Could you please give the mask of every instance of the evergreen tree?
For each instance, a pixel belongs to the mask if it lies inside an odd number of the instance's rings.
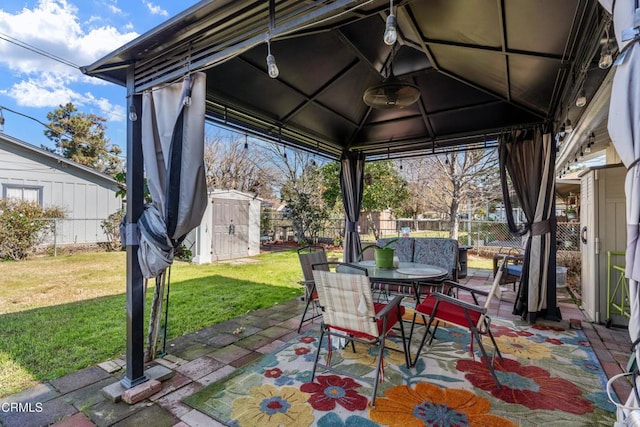
[[[122,170],[122,164],[118,155],[122,152],[118,146],[111,145],[105,134],[105,118],[92,114],[79,113],[73,103],[68,103],[47,114],[47,118],[50,122],[44,133],[49,139],[55,143],[57,153],[76,162],[110,175],[114,175]]]

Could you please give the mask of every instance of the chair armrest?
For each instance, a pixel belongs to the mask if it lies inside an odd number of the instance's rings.
[[[470,293],[484,296],[488,296],[489,292],[474,288],[473,288],[451,281],[446,281],[443,287],[447,287],[448,291],[443,294],[449,295],[451,291],[456,290],[462,290],[466,291]]]
[[[478,295],[488,297],[489,293],[485,291],[473,288],[451,281],[446,282],[447,289],[446,295],[451,295],[455,292],[457,296],[457,291],[462,290],[468,292],[472,297],[475,304],[480,304],[477,297]]]
[[[385,317],[395,306],[399,305],[403,298],[405,298],[401,295],[399,295],[395,297],[390,302],[386,304],[384,308],[377,313],[376,314],[374,318],[375,320]]]
[[[452,304],[469,310],[478,312],[482,314],[486,314],[487,310],[486,308],[478,305],[472,304],[466,302],[444,294],[437,292],[432,294],[434,298],[440,301],[445,301]],[[437,318],[437,310],[434,310],[436,314],[433,315]]]

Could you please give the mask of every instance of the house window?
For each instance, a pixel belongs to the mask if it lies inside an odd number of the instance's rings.
[[[12,198],[31,202],[35,202],[42,206],[42,187],[36,186],[22,186],[18,185],[5,184],[3,187],[3,198]]]

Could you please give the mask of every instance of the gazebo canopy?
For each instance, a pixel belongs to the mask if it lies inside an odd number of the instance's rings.
[[[495,145],[496,136],[507,129],[538,123],[560,123],[569,116],[575,123],[582,110],[575,107],[568,109],[583,88],[589,101],[605,75],[592,60],[597,60],[608,19],[595,0],[396,0],[398,42],[392,47],[382,41],[390,5],[388,0],[359,1],[351,0],[310,1],[306,0],[210,0],[201,2],[82,70],[86,73],[126,86],[128,69],[133,66],[135,76],[129,90],[136,93],[176,80],[190,72],[203,70],[207,73],[206,112],[208,121],[337,159],[344,149],[361,150],[369,159],[402,157]],[[381,83],[390,73],[418,87],[421,99],[405,109],[374,109],[362,102],[365,89]],[[266,62],[268,37],[280,72],[274,80],[268,76]]]

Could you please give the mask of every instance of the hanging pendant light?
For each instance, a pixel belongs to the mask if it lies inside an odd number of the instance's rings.
[[[397,39],[396,17],[393,10],[393,0],[390,0],[390,9],[389,14],[386,20],[385,30],[383,38],[385,44],[392,46],[396,43]]]
[[[601,51],[600,59],[599,60],[598,65],[600,69],[606,69],[610,68],[613,63],[613,57],[611,48],[610,44],[609,27],[608,24],[605,30],[606,36],[606,40],[603,45]]]
[[[268,54],[266,58],[267,68],[268,74],[271,78],[275,79],[279,76],[279,72],[274,55],[271,52],[271,34],[275,27],[275,0],[270,0],[269,3],[269,31],[267,34],[266,41],[268,50]]]

